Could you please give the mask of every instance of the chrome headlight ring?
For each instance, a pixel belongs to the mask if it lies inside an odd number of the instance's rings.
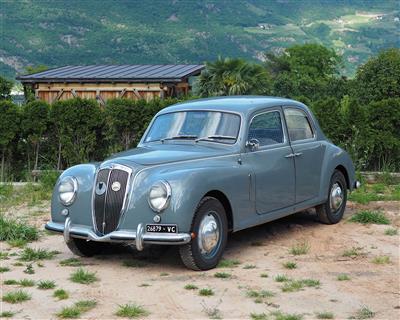
[[[75,201],[78,189],[78,182],[76,178],[72,176],[67,176],[63,178],[59,181],[58,188],[58,193],[59,193],[58,197],[60,202],[65,206],[69,206]]]
[[[170,200],[172,192],[170,184],[166,181],[162,180],[155,183],[154,183],[150,189],[148,197],[148,202],[150,207],[154,212],[159,213],[166,209],[168,207]]]

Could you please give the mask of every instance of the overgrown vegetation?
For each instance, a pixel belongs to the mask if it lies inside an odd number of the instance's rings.
[[[380,211],[362,210],[352,216],[349,220],[351,222],[355,222],[365,224],[383,224],[385,225],[390,224],[390,220],[386,217],[384,213]]]
[[[199,290],[199,295],[202,296],[212,296],[214,295],[214,291],[212,289],[208,288],[204,288]]]
[[[23,243],[36,240],[40,237],[37,229],[35,227],[29,226],[14,219],[6,217],[0,213],[0,241],[22,241]]]
[[[51,259],[59,252],[53,251],[49,251],[45,249],[43,249],[25,248],[21,254],[20,255],[19,260],[24,261],[31,261],[44,260]]]
[[[238,260],[234,259],[221,259],[217,266],[219,268],[231,268],[236,267],[242,263]]]
[[[116,313],[116,315],[120,317],[135,318],[144,317],[149,315],[150,313],[143,307],[139,305],[135,304],[125,304],[123,305],[119,305],[119,307]]]
[[[94,308],[97,304],[98,303],[94,300],[83,300],[76,302],[73,306],[69,307],[65,307],[56,315],[60,318],[68,318],[66,319],[75,318],[80,318],[82,314]]]
[[[89,284],[99,280],[97,278],[95,273],[82,269],[84,268],[79,268],[77,271],[71,274],[70,279],[73,282],[83,284]]]
[[[51,289],[55,288],[56,285],[54,281],[46,280],[41,280],[43,281],[39,281],[38,285],[38,289],[45,290]]]
[[[308,253],[310,249],[310,246],[308,242],[304,240],[294,245],[290,248],[289,253],[293,254],[294,255],[303,255]]]
[[[62,260],[60,262],[61,267],[62,266],[67,266],[78,267],[83,265],[82,261],[80,259],[74,258],[70,258]]]
[[[2,300],[4,301],[12,304],[21,303],[23,302],[31,299],[31,295],[26,292],[22,290],[18,290],[16,291],[12,291],[5,294],[3,296]]]

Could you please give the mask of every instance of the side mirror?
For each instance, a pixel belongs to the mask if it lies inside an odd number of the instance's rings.
[[[260,144],[258,139],[253,138],[249,140],[246,143],[246,147],[250,149],[252,151],[256,151],[260,148],[259,147]]]

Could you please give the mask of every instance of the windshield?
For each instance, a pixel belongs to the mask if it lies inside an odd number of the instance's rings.
[[[233,144],[236,142],[240,126],[240,119],[239,115],[226,112],[206,111],[182,111],[159,115],[154,121],[143,142],[162,141],[166,140],[183,139],[201,141],[203,140],[222,143]]]

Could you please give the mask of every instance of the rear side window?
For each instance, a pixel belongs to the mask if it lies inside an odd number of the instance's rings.
[[[276,144],[284,142],[284,138],[282,126],[281,116],[278,111],[274,111],[270,112],[264,113],[258,115],[254,117],[250,125],[249,132],[248,140],[253,139],[258,139],[260,146],[264,146]]]
[[[284,110],[284,112],[286,121],[289,135],[291,141],[295,141],[309,139],[313,138],[314,136],[312,128],[306,114],[302,111],[297,109],[288,108]]]

